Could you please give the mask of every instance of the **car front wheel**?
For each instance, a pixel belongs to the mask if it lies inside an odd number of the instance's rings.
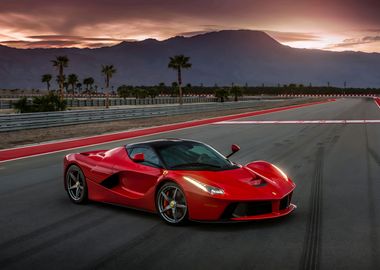
[[[183,224],[187,220],[187,216],[188,212],[186,199],[183,190],[175,183],[170,182],[165,184],[161,187],[157,193],[156,198],[156,203],[158,212],[161,218],[166,222],[170,224],[176,225]]]

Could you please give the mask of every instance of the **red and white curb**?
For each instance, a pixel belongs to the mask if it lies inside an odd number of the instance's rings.
[[[377,98],[374,98],[375,103],[378,107],[380,110],[380,98],[376,97]]]

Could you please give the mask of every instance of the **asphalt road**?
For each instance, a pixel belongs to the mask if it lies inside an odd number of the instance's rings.
[[[261,158],[279,165],[297,184],[293,202],[299,207],[291,216],[275,220],[232,224],[216,224],[194,223],[179,228],[166,225],[155,215],[119,207],[95,203],[77,206],[70,202],[62,187],[62,158],[66,152],[52,154],[8,162],[0,164],[0,269],[236,269],[380,269],[380,124],[223,124],[203,126],[170,132],[143,138],[181,137],[200,140],[210,144],[224,153],[228,153],[231,143],[239,144],[242,150],[231,159],[243,163]],[[380,110],[371,99],[343,99],[335,102],[248,118],[243,120],[322,120],[353,119],[380,119]],[[109,148],[122,144],[118,142],[96,147]]]

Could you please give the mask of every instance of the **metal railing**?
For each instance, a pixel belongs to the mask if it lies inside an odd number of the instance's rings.
[[[261,101],[256,100],[254,101],[226,102],[222,103],[188,104],[180,106],[179,105],[157,106],[151,106],[127,108],[117,108],[90,110],[79,110],[55,112],[34,113],[14,114],[0,114],[0,132],[31,129],[38,128],[52,127],[88,123],[132,119],[147,118],[157,116],[168,116],[201,112],[217,111],[240,108],[249,108],[259,104]]]
[[[153,98],[126,98],[110,97],[109,102],[110,106],[116,106],[131,105],[135,106],[142,105],[149,105],[172,104],[179,104],[179,97],[172,97],[160,96]],[[74,107],[104,107],[106,101],[105,97],[92,97],[91,99],[84,97],[76,97],[74,98],[66,97],[67,105],[69,108]],[[219,100],[212,96],[186,96],[182,99],[184,103],[211,103],[216,102]],[[0,97],[0,109],[13,109],[13,104],[19,100],[19,98],[6,98]],[[245,96],[243,97],[239,97],[239,100],[256,100],[264,98],[268,98],[265,96]],[[32,101],[32,97],[27,97],[28,101],[31,105]],[[267,97],[269,98],[279,98],[274,96],[274,97]]]
[[[109,102],[110,106],[135,105],[142,105],[175,104],[179,102],[179,97],[167,97],[145,98],[138,98],[140,99],[132,98],[126,98],[110,97]],[[93,98],[79,97],[72,98],[70,97],[66,97],[67,107],[100,107],[105,106],[106,101],[105,97],[91,97]],[[193,96],[191,97],[184,97],[183,99],[184,103],[195,103],[216,102],[218,98],[206,96]],[[13,104],[19,100],[19,98],[0,98],[0,109],[9,109],[13,108]],[[27,97],[29,103],[32,103],[32,97]]]

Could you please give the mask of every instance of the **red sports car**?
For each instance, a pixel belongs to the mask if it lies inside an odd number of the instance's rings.
[[[232,153],[226,157],[211,147],[203,143],[191,140],[175,139],[162,139],[130,144],[109,150],[100,150],[66,155],[64,162],[64,185],[70,199],[75,203],[79,204],[90,200],[116,204],[158,213],[163,220],[171,224],[180,224],[187,220],[208,221],[242,221],[274,218],[286,215],[292,212],[297,206],[290,203],[295,184],[279,168],[265,161],[255,161],[243,166],[230,161],[228,157],[241,149],[236,145],[232,145]]]

